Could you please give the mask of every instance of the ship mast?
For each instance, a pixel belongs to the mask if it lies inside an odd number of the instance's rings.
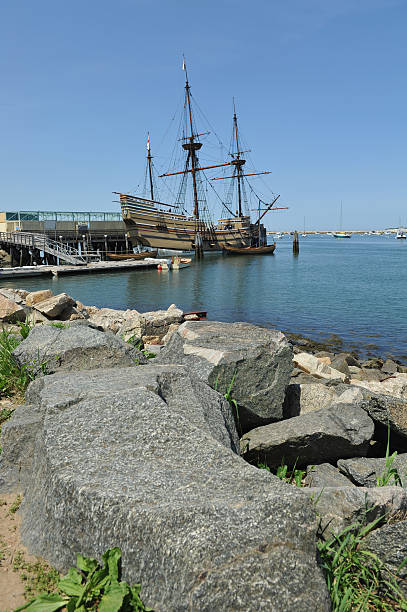
[[[238,129],[237,120],[236,110],[235,105],[233,100],[234,107],[234,111],[233,120],[235,137],[236,145],[236,153],[232,163],[236,168],[237,172],[238,190],[238,216],[242,218],[242,204],[241,191],[242,171],[242,167],[246,162],[245,160],[240,158],[241,153],[242,153],[239,149]]]
[[[234,112],[233,117],[233,142],[231,155],[233,159],[230,163],[234,168],[233,176],[228,176],[212,178],[211,181],[230,179],[237,179],[237,186],[238,204],[237,217],[244,217],[242,202],[243,178],[249,176],[254,176],[272,173],[268,171],[248,173],[243,173],[243,167],[247,161],[242,156],[243,153],[249,152],[249,150],[244,151],[240,150],[239,135],[235,103],[233,99]]]
[[[197,151],[201,149],[202,143],[197,140],[198,136],[210,133],[196,134],[194,132],[193,125],[190,88],[185,60],[184,58],[182,67],[185,72],[185,92],[187,112],[187,121],[189,125],[190,135],[183,139],[188,141],[182,144],[183,149],[188,152],[185,164],[185,170],[162,174],[159,178],[190,173],[192,174],[194,207],[194,217],[198,220],[200,215],[198,197],[197,174],[199,171],[231,165],[234,162],[230,162],[202,167],[199,166]],[[191,161],[191,167],[188,166]]]
[[[149,134],[148,132],[147,145],[147,153],[148,169],[149,173],[150,189],[151,200],[154,200],[154,194],[153,183],[152,174],[151,161],[152,159],[150,147],[150,141]]]

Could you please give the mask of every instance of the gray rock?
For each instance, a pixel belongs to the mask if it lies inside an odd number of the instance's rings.
[[[346,527],[356,523],[367,524],[379,517],[391,518],[404,515],[407,511],[407,493],[405,489],[393,486],[370,488],[346,486],[347,487],[301,488],[301,492],[313,501],[320,520],[319,532],[322,537],[328,538],[333,534],[338,534]]]
[[[63,313],[67,313],[71,314],[71,310],[75,303],[75,301],[70,296],[65,293],[62,293],[57,295],[33,304],[33,308],[41,313],[47,317],[53,319],[60,317]]]
[[[379,369],[383,366],[384,362],[382,359],[378,358],[373,358],[368,360],[361,362],[362,367],[365,368]]]
[[[329,407],[338,397],[334,389],[318,382],[309,384],[290,384],[287,388],[284,404],[284,414],[285,418],[290,418]]]
[[[358,486],[369,487],[376,487],[378,478],[383,476],[386,471],[386,458],[374,458],[359,457],[355,458],[338,460],[337,464],[340,471]],[[396,456],[392,463],[392,467],[396,469],[401,479],[403,486],[407,488],[407,454],[405,453]],[[393,478],[388,485],[397,485]]]
[[[382,372],[386,374],[393,374],[397,372],[398,368],[397,363],[389,359],[384,362],[384,363],[381,369]]]
[[[213,436],[212,418],[216,419],[218,432],[225,417],[220,407],[225,405],[222,397],[181,368],[147,365],[142,368],[127,368],[110,373],[94,372],[51,376],[35,382],[29,389],[29,401],[35,404],[43,419],[34,441],[34,464],[29,470],[22,510],[22,539],[32,553],[42,555],[62,571],[73,564],[76,552],[98,557],[108,548],[119,545],[123,552],[123,578],[131,583],[142,582],[142,600],[155,610],[246,611],[330,611],[330,604],[324,577],[316,562],[315,545],[316,520],[312,505],[300,491],[283,483],[271,474],[247,464],[234,452],[227,428],[223,426],[222,442]],[[196,401],[196,388],[201,394],[205,387],[209,395]],[[132,372],[139,384],[130,389]],[[186,396],[179,392],[186,387]]]
[[[354,486],[353,483],[336,468],[327,462],[319,465],[312,465],[307,467],[307,473],[304,482],[307,486],[323,488],[326,487],[339,487]]]
[[[91,370],[104,367],[129,366],[146,363],[147,361],[143,354],[132,346],[124,342],[109,332],[101,332],[86,324],[86,321],[70,322],[65,328],[57,328],[50,325],[43,325],[35,327],[28,336],[13,352],[13,356],[20,367],[27,364],[34,374],[42,372],[48,374],[58,371]]]
[[[350,378],[349,364],[348,364],[346,356],[347,355],[339,354],[335,356],[335,357],[331,362],[331,367],[345,374],[347,378]]]
[[[392,524],[387,524],[371,532],[362,542],[361,546],[363,549],[373,553],[378,556],[381,561],[386,564],[387,568],[395,575],[399,577],[398,585],[406,598],[407,596],[407,567],[405,566],[399,571],[399,567],[407,557],[407,521],[403,520]]]
[[[359,360],[349,353],[343,353],[344,356],[345,354],[346,363],[347,361],[348,366],[352,366],[354,367],[361,368],[361,364]]]
[[[386,427],[389,425],[391,430],[404,437],[407,437],[407,400],[383,394],[376,394],[364,388],[360,388],[362,392],[365,401],[361,404],[374,421]]]
[[[233,380],[232,397],[238,402],[240,424],[244,432],[257,425],[281,419],[283,415],[283,400],[292,369],[292,350],[284,335],[277,331],[263,328],[245,323],[227,323],[203,321],[188,321],[181,325],[156,359],[158,363],[176,363],[185,365],[200,378],[222,393],[226,393]]]
[[[362,370],[362,380],[376,382],[380,382],[387,378],[388,375],[384,374],[384,373],[377,369],[367,368],[363,367]]]
[[[241,439],[241,453],[248,461],[256,463],[265,463],[271,467],[276,467],[281,464],[282,458],[289,465],[293,465],[296,460],[298,465],[336,460],[343,457],[353,457],[357,455],[365,455],[374,431],[374,423],[363,409],[357,406],[342,404],[330,408],[310,413],[254,429],[244,435]]]

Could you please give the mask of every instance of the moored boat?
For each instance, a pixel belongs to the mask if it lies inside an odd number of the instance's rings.
[[[128,259],[137,260],[141,260],[147,258],[155,258],[157,255],[157,250],[150,251],[145,251],[137,253],[132,252],[128,253],[111,253],[107,252],[106,255],[107,259],[112,260],[130,260]]]
[[[276,247],[276,242],[271,245],[262,246],[254,247],[250,247],[240,248],[227,245],[223,246],[224,251],[232,255],[265,255],[269,254],[269,255],[273,254]]]

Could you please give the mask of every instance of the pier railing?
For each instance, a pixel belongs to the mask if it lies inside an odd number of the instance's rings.
[[[0,232],[0,242],[39,250],[52,255],[74,265],[84,265],[89,261],[100,260],[100,255],[92,253],[80,253],[79,250],[66,244],[51,239],[46,235],[27,232]]]

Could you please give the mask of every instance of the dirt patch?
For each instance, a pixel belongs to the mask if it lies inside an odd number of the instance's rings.
[[[15,494],[0,494],[0,612],[12,612],[27,601],[40,592],[51,591],[55,590],[56,583],[59,577],[58,572],[46,564],[42,559],[30,555],[20,541],[20,518],[18,510],[22,498]]]

